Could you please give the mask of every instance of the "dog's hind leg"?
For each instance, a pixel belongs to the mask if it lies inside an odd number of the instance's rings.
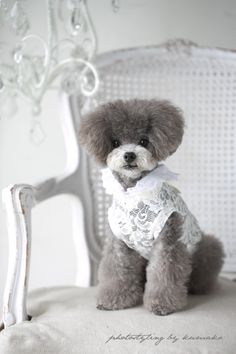
[[[213,236],[209,235],[203,235],[202,240],[198,243],[198,248],[195,252],[192,257],[192,272],[190,277],[189,288],[189,293],[198,294],[204,294],[208,293],[214,289],[216,283],[217,277],[221,269],[223,264],[224,254],[223,247],[220,241]]]
[[[191,258],[184,244],[177,241],[182,235],[182,225],[183,221],[181,215],[175,212],[169,218],[160,234],[154,243],[149,263],[147,267],[147,280],[144,297],[144,304],[146,308],[155,314],[160,315],[166,315],[181,309],[187,304],[187,284],[191,271]]]
[[[97,304],[97,308],[103,310],[115,310],[132,307],[143,302],[143,294],[146,277],[145,270],[147,261],[135,251],[127,246],[124,242],[114,237],[111,237],[106,246],[103,258],[100,264],[98,277],[99,279]]]

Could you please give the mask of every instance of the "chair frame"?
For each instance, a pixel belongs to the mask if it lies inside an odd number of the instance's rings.
[[[28,184],[19,184],[11,185],[3,190],[3,201],[5,205],[8,225],[9,245],[9,260],[7,280],[5,288],[3,311],[3,323],[5,328],[29,319],[27,312],[26,303],[28,287],[29,270],[31,247],[31,211],[34,206],[54,196],[62,194],[70,194],[75,196],[81,200],[84,211],[84,223],[86,240],[89,251],[89,273],[88,286],[95,283],[93,268],[94,269],[102,255],[102,245],[96,240],[94,226],[89,220],[93,220],[93,215],[94,209],[91,189],[89,180],[87,179],[88,165],[88,159],[86,153],[80,148],[75,134],[77,124],[76,120],[80,118],[81,113],[72,98],[62,95],[62,101],[64,109],[62,116],[62,122],[64,135],[67,151],[67,166],[62,176],[54,177],[33,186]],[[122,50],[111,53],[109,58],[127,58],[135,54],[139,53],[139,49],[133,49],[129,50]],[[189,51],[189,44],[183,42],[179,45],[175,43],[169,45],[172,50],[180,50]],[[99,56],[96,62],[97,67],[103,67],[107,62],[106,54]],[[221,55],[219,49],[206,49],[211,53]],[[227,51],[228,55],[235,59],[235,52],[231,51]],[[79,184],[78,181],[83,181],[83,184]],[[169,44],[164,44],[166,49]]]
[[[61,96],[64,109],[62,116],[62,120],[64,136],[67,149],[67,166],[64,173],[60,176],[49,179],[33,186],[28,184],[19,184],[11,185],[4,189],[2,195],[7,217],[7,221],[9,244],[9,258],[7,279],[4,293],[3,308],[3,324],[5,328],[29,319],[27,312],[26,304],[30,264],[31,244],[31,211],[34,206],[48,199],[61,194],[72,194],[80,199],[85,210],[84,217],[84,221],[86,240],[89,251],[90,265],[89,274],[88,285],[94,284],[93,273],[93,266],[97,263],[101,256],[101,246],[98,244],[94,235],[93,223],[89,222],[93,217],[93,208],[91,190],[88,179],[85,178],[88,167],[88,163],[86,154],[79,146],[75,133],[76,122],[74,117],[81,117],[77,107],[73,106],[68,98],[65,94]],[[71,109],[78,110],[72,114]],[[83,185],[79,184],[78,181],[83,181]]]

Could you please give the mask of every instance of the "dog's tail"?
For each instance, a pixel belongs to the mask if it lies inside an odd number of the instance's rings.
[[[172,245],[176,243],[182,235],[182,228],[184,220],[184,218],[181,214],[177,212],[173,212],[170,216],[166,222],[164,227],[160,233],[158,237],[158,241],[163,243],[164,244],[168,245]]]

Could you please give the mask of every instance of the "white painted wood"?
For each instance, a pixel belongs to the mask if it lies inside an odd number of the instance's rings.
[[[30,256],[31,230],[30,213],[34,203],[34,192],[33,187],[26,185],[13,185],[3,190],[3,201],[6,207],[8,223],[9,247],[9,260],[7,280],[5,289],[3,311],[3,321],[5,327],[18,323],[27,319],[26,304]]]
[[[80,113],[74,109],[73,114],[71,114],[70,103],[65,93],[61,98],[64,109],[62,117],[63,128],[67,150],[67,166],[65,172],[60,176],[43,181],[35,186],[25,185],[15,185],[7,187],[3,192],[3,201],[5,205],[8,222],[9,248],[9,260],[7,280],[5,290],[3,309],[3,317],[4,327],[8,327],[14,324],[28,319],[26,308],[26,303],[31,247],[31,211],[32,207],[45,200],[59,194],[71,194],[80,199],[84,210],[84,221],[85,231],[76,237],[82,237],[83,234],[87,235],[86,242],[89,253],[89,260],[82,263],[88,278],[84,280],[84,285],[94,284],[92,269],[101,257],[101,247],[94,236],[93,223],[89,220],[93,220],[93,206],[91,192],[87,175],[87,157],[78,144],[76,136],[75,120],[71,117],[80,117]],[[78,268],[81,267],[80,257],[78,259]],[[78,251],[78,246],[74,248]]]

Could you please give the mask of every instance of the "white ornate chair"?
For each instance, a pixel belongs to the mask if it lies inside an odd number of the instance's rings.
[[[97,269],[105,239],[108,234],[106,211],[110,201],[102,189],[99,169],[78,145],[75,131],[82,113],[101,103],[119,98],[151,98],[156,97],[170,99],[184,110],[186,121],[186,130],[184,140],[179,150],[166,164],[181,175],[177,183],[190,207],[204,229],[217,235],[224,243],[226,255],[224,272],[236,272],[236,241],[235,237],[236,193],[236,53],[224,50],[205,48],[179,41],[159,46],[117,51],[98,56],[95,63],[100,79],[100,88],[94,98],[77,97],[63,98],[66,111],[64,122],[65,137],[68,143],[68,168],[62,176],[52,178],[35,186],[25,185],[14,185],[5,189],[3,194],[8,216],[10,247],[9,273],[6,285],[3,316],[5,329],[0,333],[0,354],[55,353],[156,353],[158,349],[163,353],[235,353],[236,283],[220,277],[219,286],[213,294],[202,296],[190,296],[188,308],[163,318],[149,313],[142,306],[122,311],[100,311],[96,309],[96,287],[57,287],[36,290],[27,295],[30,253],[31,229],[31,209],[39,203],[58,194],[72,194],[81,199],[84,210],[86,243],[89,254],[84,266],[90,285],[97,285]],[[84,258],[85,250],[79,250],[79,257]],[[29,322],[27,312],[33,317]]]

